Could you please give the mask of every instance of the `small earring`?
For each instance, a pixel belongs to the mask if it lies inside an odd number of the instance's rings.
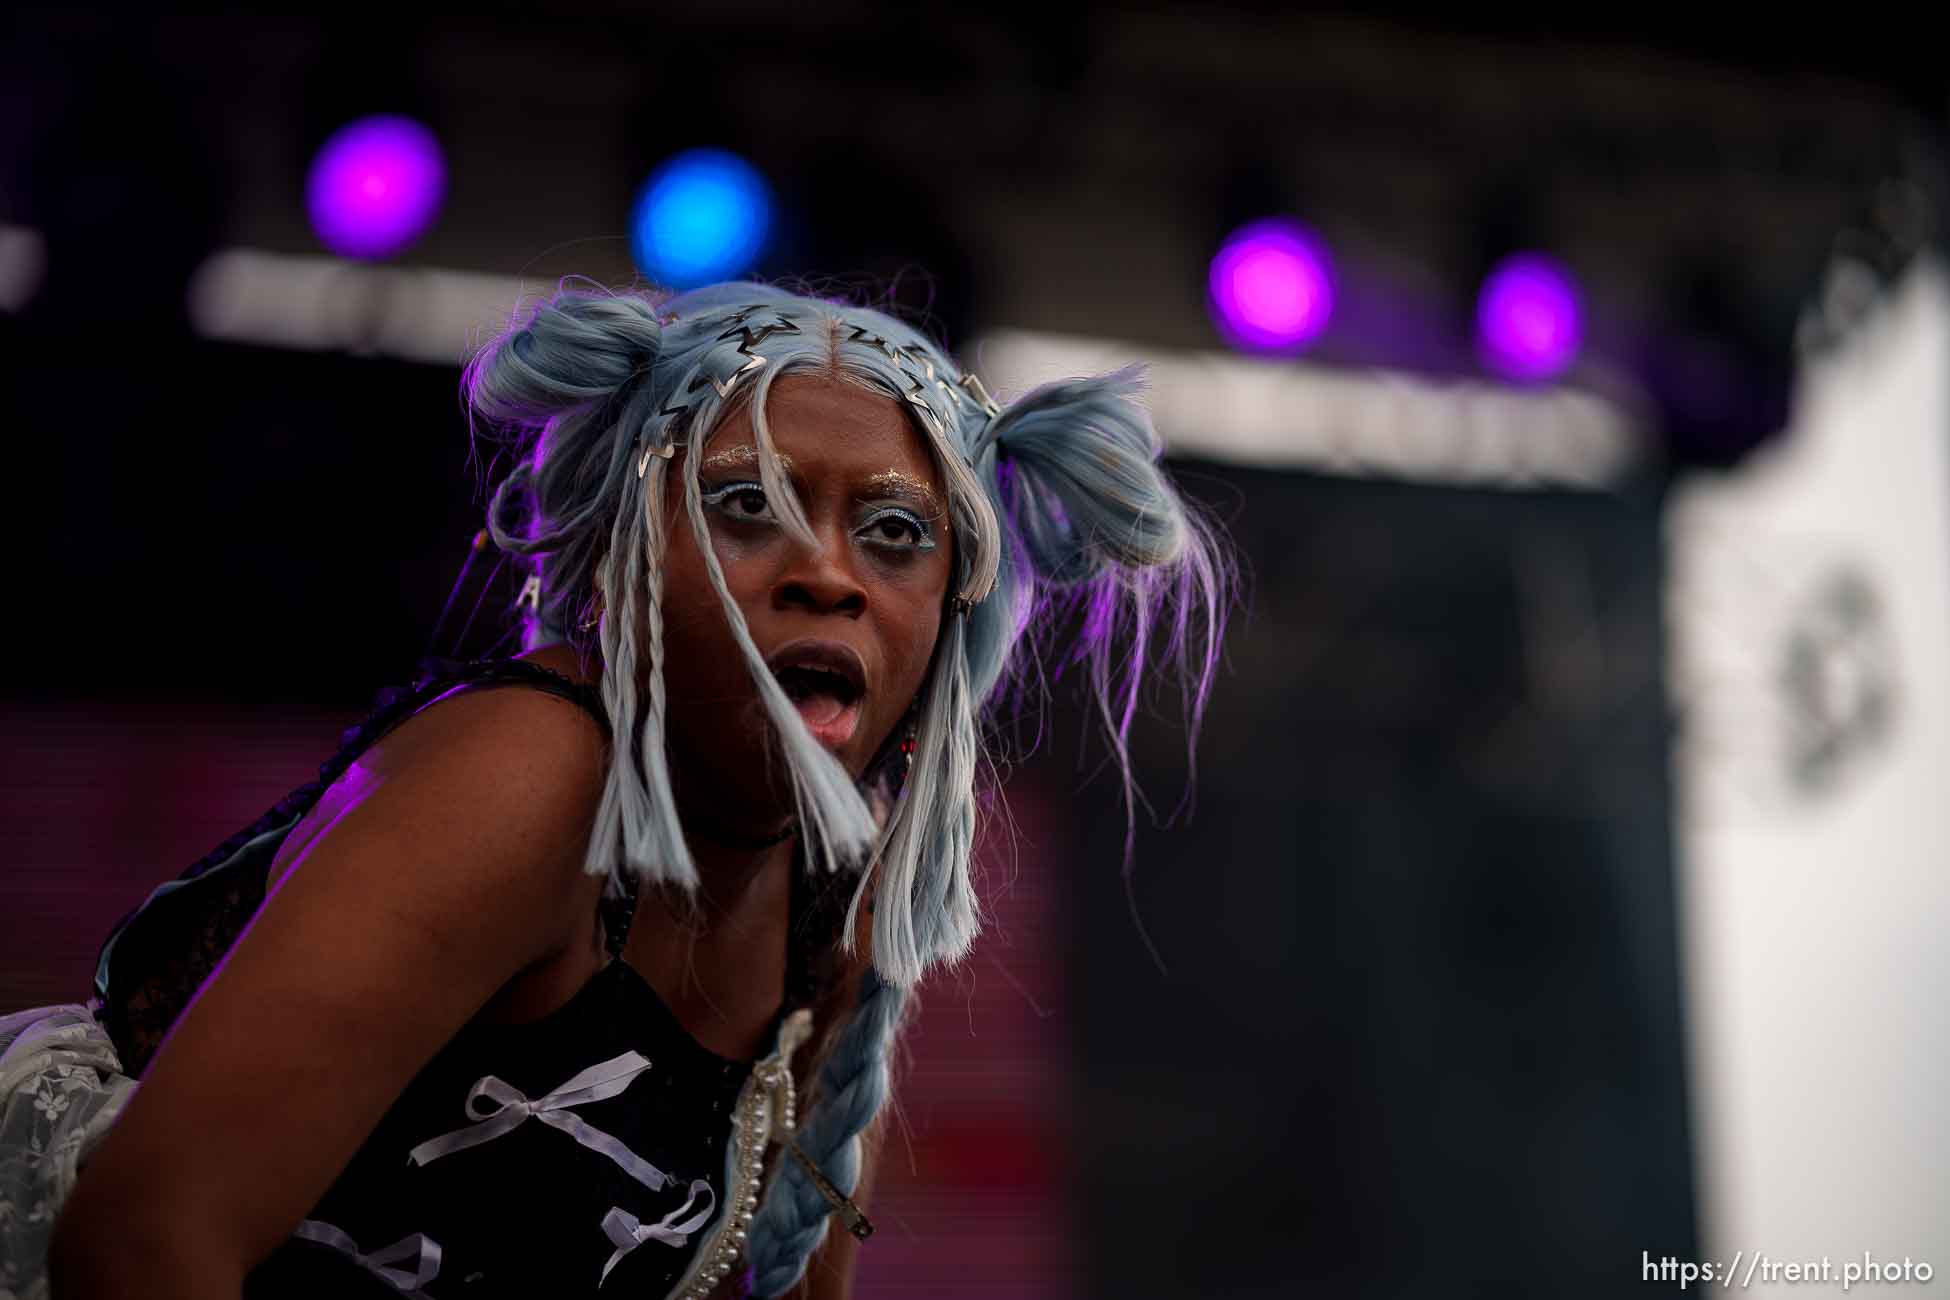
[[[899,747],[903,757],[903,773],[911,771],[918,738],[918,718],[909,722],[906,733]]]

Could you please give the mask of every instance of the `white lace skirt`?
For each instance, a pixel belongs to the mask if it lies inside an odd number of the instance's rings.
[[[0,1300],[46,1300],[45,1262],[56,1217],[74,1187],[78,1170],[112,1126],[138,1084],[123,1073],[116,1050],[85,1005],[71,1004],[36,1008],[0,1017]]]

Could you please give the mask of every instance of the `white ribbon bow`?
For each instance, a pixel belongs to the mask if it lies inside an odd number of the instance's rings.
[[[690,1235],[708,1221],[715,1207],[715,1194],[706,1179],[694,1179],[690,1185],[690,1194],[684,1204],[669,1213],[658,1224],[643,1224],[634,1216],[618,1207],[612,1207],[601,1222],[602,1229],[616,1249],[607,1262],[598,1281],[600,1286],[619,1262],[638,1246],[651,1239],[675,1247],[686,1245]],[[701,1192],[705,1199],[703,1207],[681,1223],[676,1221],[691,1210]]]
[[[307,1219],[300,1222],[294,1232],[294,1236],[337,1250],[356,1264],[395,1286],[409,1296],[421,1296],[420,1288],[437,1277],[441,1260],[441,1247],[423,1234],[415,1233],[381,1250],[368,1254],[361,1253],[353,1239],[338,1227],[321,1221]],[[415,1259],[414,1271],[410,1273],[401,1268],[391,1266]]]
[[[464,1111],[475,1124],[425,1142],[410,1150],[408,1163],[421,1165],[504,1135],[531,1117],[570,1136],[580,1144],[611,1159],[629,1175],[652,1190],[661,1190],[677,1180],[637,1156],[618,1139],[591,1126],[568,1110],[573,1107],[615,1097],[652,1064],[634,1051],[585,1069],[542,1098],[532,1100],[497,1077],[485,1076],[474,1084],[467,1097]]]

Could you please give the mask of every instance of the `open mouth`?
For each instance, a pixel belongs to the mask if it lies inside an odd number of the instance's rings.
[[[790,647],[772,657],[769,667],[815,739],[831,751],[851,741],[861,718],[864,693],[864,671],[856,655],[843,647],[831,644]]]

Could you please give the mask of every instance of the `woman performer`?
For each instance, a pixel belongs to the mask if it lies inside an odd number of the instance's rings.
[[[1157,468],[1160,449],[1129,372],[1047,385],[1004,408],[927,338],[881,312],[737,282],[669,298],[565,288],[481,352],[464,377],[472,413],[515,444],[518,462],[489,503],[487,532],[528,566],[518,658],[440,665],[382,703],[312,782],[136,910],[104,947],[94,1002],[0,1020],[0,1289],[67,1300],[239,1296],[845,1295],[866,1219],[866,1175],[903,1006],[926,971],[965,955],[979,928],[970,875],[984,708],[1034,656],[1038,631],[1078,629],[1061,657],[1083,663],[1119,765],[1148,657],[1182,671],[1193,729],[1212,677],[1229,579],[1221,551]]]

